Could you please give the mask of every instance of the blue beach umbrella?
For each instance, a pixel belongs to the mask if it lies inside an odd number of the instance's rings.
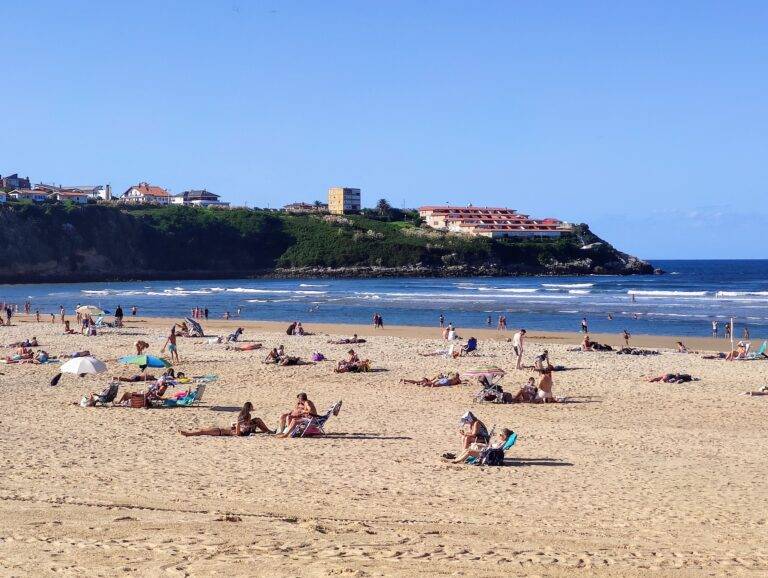
[[[163,358],[150,355],[127,355],[129,356],[124,356],[118,359],[119,363],[135,365],[141,367],[164,368],[172,366],[170,365],[172,364]]]

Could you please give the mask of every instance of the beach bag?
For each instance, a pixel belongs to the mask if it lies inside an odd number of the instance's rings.
[[[482,465],[493,466],[503,466],[504,462],[504,450],[500,449],[491,449],[487,451],[481,462]]]
[[[317,362],[319,362],[325,360],[325,358],[323,354],[319,352],[316,352],[312,354],[312,361]]]

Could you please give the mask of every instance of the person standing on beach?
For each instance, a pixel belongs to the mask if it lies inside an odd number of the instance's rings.
[[[63,325],[65,318],[65,309],[63,305],[60,305],[60,320]]]
[[[725,324],[724,331],[724,338],[726,339],[730,339],[732,330],[731,326],[731,322]]]
[[[209,316],[209,309],[206,307],[204,310],[204,318],[207,320]]]
[[[588,325],[586,317],[584,317],[581,322],[581,331],[582,333],[587,334],[588,332]]]
[[[492,318],[490,314],[488,315],[487,316],[487,326],[490,327],[492,323]]]
[[[629,343],[631,335],[626,328],[623,331],[623,338],[625,343],[625,347],[629,348]]]
[[[712,337],[715,338],[718,336],[718,325],[719,325],[718,321],[714,320],[713,322],[712,320]]]
[[[134,305],[131,310],[132,316],[136,316],[138,311],[136,306]]]
[[[439,317],[439,327],[443,328],[444,327],[445,319],[444,314],[441,313]]]
[[[122,308],[119,304],[116,309],[114,314],[115,324],[116,327],[122,327],[123,325],[123,321],[124,313]]]
[[[174,324],[172,327],[164,345],[161,352],[165,352],[167,346],[172,361],[175,360],[178,364],[179,360],[176,337],[176,333],[175,329],[176,325]]]
[[[38,308],[35,312],[35,318],[37,323],[41,322],[40,321],[40,313]]]
[[[749,328],[746,324],[743,329],[743,339],[745,340],[749,340],[750,336]]]
[[[522,369],[522,363],[524,348],[524,341],[526,333],[526,329],[521,329],[514,334],[512,340],[513,350],[516,357],[516,369]]]

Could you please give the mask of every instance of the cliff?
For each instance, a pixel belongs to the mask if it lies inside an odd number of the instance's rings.
[[[130,208],[97,204],[81,206],[56,203],[31,204],[21,202],[0,206],[0,283],[11,283],[149,279],[213,278],[264,276],[296,277],[301,276],[441,276],[551,274],[652,274],[651,265],[617,250],[591,233],[586,225],[578,226],[574,234],[550,240],[494,240],[434,231],[406,221],[388,222],[364,216],[339,217],[310,215],[290,215],[268,211],[243,209],[223,210],[175,206]]]

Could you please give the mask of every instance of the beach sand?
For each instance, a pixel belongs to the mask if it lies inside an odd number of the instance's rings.
[[[526,363],[546,345],[554,362],[570,369],[554,374],[556,395],[568,397],[569,403],[546,405],[496,405],[471,403],[476,385],[428,389],[399,383],[400,379],[433,375],[442,369],[462,371],[481,364],[497,364],[510,371],[503,384],[512,391],[533,372],[514,370],[509,343],[494,331],[459,331],[480,338],[480,356],[452,360],[415,354],[444,347],[436,329],[310,326],[316,337],[287,337],[282,324],[230,321],[205,323],[209,334],[245,326],[244,336],[307,358],[315,349],[338,361],[350,346],[325,344],[329,336],[350,336],[353,330],[370,340],[356,348],[377,370],[366,374],[334,374],[332,362],[284,368],[261,364],[264,352],[235,352],[195,339],[180,339],[181,370],[189,374],[219,374],[199,407],[171,409],[81,408],[70,403],[105,386],[109,376],[64,376],[57,388],[48,385],[57,365],[0,365],[0,575],[223,575],[294,576],[571,575],[578,568],[590,575],[632,576],[636,575],[765,574],[768,570],[766,483],[768,435],[764,427],[768,398],[738,396],[739,392],[764,385],[768,361],[724,362],[673,353],[644,357],[566,351],[580,340],[576,334],[529,334]],[[108,363],[110,376],[132,373],[115,361],[143,337],[158,354],[171,321],[139,318],[92,338],[60,335],[61,325],[28,323],[21,315],[13,328],[0,327],[0,341],[7,343],[36,335],[50,354],[87,349]],[[341,414],[327,422],[327,438],[282,440],[271,436],[184,438],[177,430],[230,424],[245,400],[273,428],[303,390],[322,410],[343,399]],[[507,455],[509,467],[475,467],[444,464],[439,455],[459,448],[458,418],[470,408],[489,426],[508,427],[519,433],[518,443]],[[668,372],[691,373],[702,381],[680,385],[644,382],[642,377]],[[637,337],[633,345],[671,347],[675,338]],[[724,341],[686,340],[690,347],[726,349]],[[592,337],[618,345],[619,335]]]

